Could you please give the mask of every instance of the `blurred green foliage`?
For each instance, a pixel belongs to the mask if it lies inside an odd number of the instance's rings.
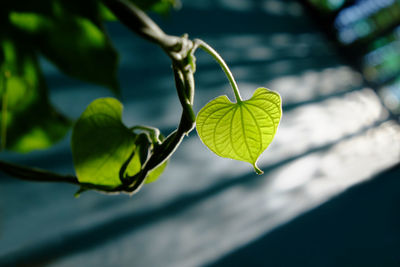
[[[21,152],[28,152],[32,150],[46,148],[61,139],[65,134],[69,127],[70,123],[67,119],[56,111],[51,105],[48,98],[46,85],[38,63],[37,56],[31,48],[21,43],[17,43],[10,39],[3,38],[1,45],[3,53],[3,58],[1,68],[1,82],[2,88],[0,92],[2,100],[1,114],[2,120],[1,125],[2,131],[1,139],[3,148],[9,149]]]
[[[104,28],[104,21],[115,20],[113,14],[98,0],[42,0],[38,1],[24,0],[4,1],[0,10],[0,77],[1,147],[19,152],[27,152],[37,149],[47,148],[64,137],[71,124],[67,118],[56,111],[49,101],[47,87],[37,58],[43,56],[53,64],[61,71],[74,78],[107,87],[118,97],[119,87],[117,77],[118,57]],[[176,3],[172,0],[129,0],[142,9],[165,13]]]

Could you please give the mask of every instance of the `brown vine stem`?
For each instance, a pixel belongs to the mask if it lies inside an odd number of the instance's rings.
[[[183,139],[195,126],[195,117],[192,109],[194,90],[194,83],[193,70],[190,68],[188,59],[194,47],[193,42],[188,39],[186,34],[182,37],[171,36],[166,34],[142,11],[126,0],[103,0],[107,7],[117,16],[119,20],[129,28],[141,36],[160,46],[167,54],[171,58],[173,67],[176,88],[183,109],[180,123],[176,131],[170,134],[154,152],[150,157],[138,174],[125,178],[128,185],[124,190],[135,194],[143,185],[147,174],[153,169],[164,163],[175,151]]]
[[[63,182],[75,184],[79,184],[77,177],[70,175],[62,175],[54,173],[44,170],[35,168],[27,167],[4,161],[0,161],[0,170],[12,176],[25,180],[45,182]]]

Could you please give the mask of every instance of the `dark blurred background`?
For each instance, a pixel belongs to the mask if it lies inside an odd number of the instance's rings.
[[[260,166],[266,173],[262,176],[256,175],[248,164],[217,157],[204,146],[194,131],[180,146],[160,180],[143,188],[138,194],[131,197],[124,195],[108,196],[89,191],[77,199],[72,196],[77,188],[73,185],[25,182],[3,176],[0,182],[0,265],[57,266],[374,266],[400,266],[400,128],[398,121],[400,102],[400,2],[393,0],[311,0],[307,1],[273,0],[183,0],[182,9],[166,17],[153,16],[167,33],[178,35],[189,33],[190,38],[201,38],[218,50],[234,73],[244,97],[249,97],[256,88],[263,86],[277,91],[282,95],[284,113],[276,138],[260,159]],[[111,23],[106,26],[121,57],[119,75],[124,106],[124,121],[128,125],[143,124],[157,126],[166,134],[176,127],[181,108],[175,92],[169,60],[159,48],[137,37],[119,23]],[[94,98],[111,95],[108,90],[68,78],[43,58],[41,62],[50,88],[50,97],[56,108],[76,119]],[[197,55],[196,89],[196,112],[211,99],[222,94],[233,97],[225,76],[211,57],[199,51]],[[26,154],[2,153],[2,159],[65,173],[74,173],[68,138],[49,150]]]

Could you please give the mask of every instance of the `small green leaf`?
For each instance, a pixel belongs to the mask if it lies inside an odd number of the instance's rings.
[[[92,102],[83,113],[75,125],[73,129],[71,146],[75,168],[79,182],[115,187],[121,184],[119,173],[121,168],[128,159],[132,152],[136,149],[135,140],[137,135],[131,132],[121,121],[122,115],[122,104],[117,100],[113,98],[101,98]],[[134,164],[127,166],[129,170],[139,170],[135,160]]]
[[[122,123],[122,104],[117,100],[113,98],[101,98],[92,102],[86,109],[76,123],[73,129],[71,146],[75,168],[79,182],[114,187],[121,185],[121,177],[129,176],[133,176],[139,172],[146,161],[150,151],[154,145],[148,135],[143,133],[135,134]],[[167,161],[156,168],[149,172],[146,178],[146,183],[155,182],[167,165]]]
[[[145,184],[146,182],[146,184],[155,182],[163,172],[165,169],[168,163],[168,161],[165,161],[165,162],[155,168],[149,172],[146,178]]]
[[[281,99],[279,94],[264,88],[258,88],[252,97],[248,100],[236,103],[232,103],[226,96],[221,96],[211,101],[204,107],[200,111],[196,119],[197,127],[197,131],[202,142],[212,151],[216,154],[222,157],[234,159],[251,163],[258,174],[262,174],[262,171],[257,167],[256,162],[261,154],[269,145],[272,141],[277,129],[282,114],[281,107]]]

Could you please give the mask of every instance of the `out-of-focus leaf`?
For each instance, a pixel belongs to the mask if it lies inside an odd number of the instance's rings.
[[[20,112],[25,110],[40,96],[46,94],[46,89],[40,83],[39,79],[40,71],[33,53],[28,51],[24,51],[24,48],[18,47],[10,40],[4,40],[1,42],[1,46],[5,60],[2,63],[2,73],[1,75],[3,79],[2,88],[4,94],[7,88],[7,110],[10,112]]]
[[[4,146],[8,149],[19,152],[28,152],[34,150],[47,148],[64,137],[69,128],[69,121],[55,110],[51,105],[47,97],[47,89],[42,75],[40,71],[36,57],[27,47],[17,46],[11,40],[2,40],[0,46],[4,59],[0,67],[2,79],[1,83],[4,87],[0,95],[2,100],[0,109],[1,117],[7,122],[2,122],[2,127],[4,127],[1,138]]]
[[[117,55],[112,47],[103,27],[100,0],[43,0],[39,1],[23,0],[4,1],[0,10],[0,87],[1,117],[3,121],[1,125],[2,145],[11,150],[22,152],[46,148],[53,144],[64,136],[69,126],[69,121],[55,110],[51,105],[48,99],[46,86],[36,58],[38,52],[44,55],[57,66],[60,70],[73,77],[108,87],[118,94],[118,83],[116,77],[117,61]]]
[[[100,28],[102,28],[102,20],[104,19],[102,15],[102,1],[98,0],[60,0],[60,7],[63,11],[64,15],[71,16],[77,16],[88,19],[93,23]],[[55,0],[50,0],[53,1]]]
[[[16,29],[12,29],[8,32],[16,32],[20,34],[13,34],[20,38],[19,42],[29,41],[32,47],[44,55],[62,71],[71,76],[85,81],[98,84],[110,88],[114,93],[118,94],[119,88],[117,77],[118,56],[111,43],[102,25],[99,2],[93,0],[89,0],[81,2],[76,0],[66,1],[45,1],[51,8],[46,7],[45,12],[36,12],[35,8],[31,11],[19,11],[27,8],[16,7],[12,7],[8,15],[9,19],[9,24]]]
[[[171,8],[180,6],[180,1],[178,0],[129,0],[133,3],[140,8],[144,10],[149,10],[162,14],[167,14],[171,9]]]
[[[90,82],[96,83],[107,87],[118,94],[119,88],[117,77],[117,73],[118,57],[107,37],[101,30],[88,19],[76,17],[74,18],[70,17],[53,25],[52,29],[46,33],[45,37],[40,39],[40,51],[52,62],[68,75]]]
[[[101,3],[99,3],[99,12],[101,19],[105,20],[106,21],[116,21],[117,19],[113,13],[104,5]]]
[[[23,30],[31,34],[33,34],[41,32],[49,29],[51,26],[52,21],[48,18],[42,15],[35,13],[28,13],[10,12],[9,17],[10,23]]]
[[[63,138],[70,127],[70,122],[47,103],[41,103],[39,102],[22,112],[9,113],[9,124],[7,128],[7,137],[6,148],[14,151],[26,153],[35,150],[48,148]]]

